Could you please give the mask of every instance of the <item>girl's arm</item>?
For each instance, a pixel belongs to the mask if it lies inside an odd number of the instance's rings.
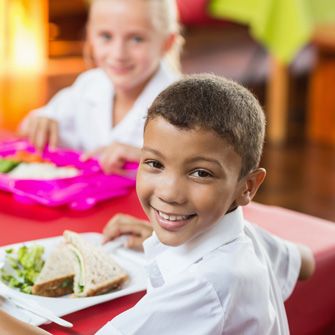
[[[0,334],[3,335],[14,335],[12,334],[19,335],[52,335],[38,327],[33,326],[15,318],[11,316],[5,312],[1,310],[0,311]]]
[[[52,148],[57,148],[59,140],[59,125],[57,121],[46,117],[41,116],[37,116],[31,115],[24,120],[18,133],[22,136],[27,138],[33,145],[38,151],[43,151],[47,144]]]
[[[121,175],[127,174],[127,172],[123,167],[127,161],[136,162],[140,161],[141,150],[140,148],[127,144],[117,142],[113,142],[113,143],[107,146],[102,147],[90,152],[83,154],[81,158],[84,161],[90,158],[94,157],[98,159],[101,166],[104,172],[108,174],[115,173]]]
[[[75,117],[78,113],[85,112],[85,107],[87,110],[87,102],[84,98],[92,86],[101,84],[101,78],[102,74],[98,71],[86,71],[78,76],[78,77],[72,85],[64,88],[54,95],[47,104],[39,108],[32,110],[24,119],[19,127],[19,135],[27,137],[37,149],[42,150],[48,144],[54,148],[60,145],[72,148],[80,148],[80,142],[76,128]],[[83,117],[85,118],[85,113]]]

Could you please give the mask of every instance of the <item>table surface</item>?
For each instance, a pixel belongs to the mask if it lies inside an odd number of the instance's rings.
[[[101,203],[89,210],[81,212],[71,210],[65,207],[61,208],[50,208],[35,204],[26,204],[18,202],[10,193],[0,192],[0,246],[18,242],[61,235],[65,229],[70,229],[77,232],[101,232],[103,228],[110,218],[116,213],[125,212],[129,214],[144,218],[145,217],[136,196],[135,190],[132,190],[129,195]],[[45,329],[55,335],[71,334],[90,335],[94,334],[98,329],[115,316],[133,306],[145,293],[141,292],[82,310],[63,317],[74,324],[73,328],[69,329],[58,326],[53,323],[41,326]]]

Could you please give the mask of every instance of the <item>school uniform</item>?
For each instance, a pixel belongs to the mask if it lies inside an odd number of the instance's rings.
[[[104,71],[98,68],[89,70],[79,75],[73,85],[62,90],[52,98],[47,105],[32,112],[36,115],[44,116],[58,121],[59,125],[61,145],[79,150],[90,151],[109,144],[115,141],[138,147],[142,147],[143,137],[143,128],[148,108],[159,93],[169,85],[178,79],[178,75],[169,68],[167,64],[162,63],[154,76],[146,86],[127,114],[117,125],[113,127],[113,100],[115,92],[112,82]]]
[[[144,242],[145,253],[148,260],[147,268],[149,277],[148,292],[133,308],[121,314],[105,325],[96,335],[119,334],[129,335],[136,334],[213,335],[217,334],[234,335],[288,335],[289,330],[283,301],[290,295],[297,280],[301,264],[300,255],[297,247],[289,242],[274,238],[250,224],[243,217],[242,209],[238,208],[232,212],[224,216],[220,222],[196,238],[185,244],[177,247],[171,247],[161,244],[155,234]]]

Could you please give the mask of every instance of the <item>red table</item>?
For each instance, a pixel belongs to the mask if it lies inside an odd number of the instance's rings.
[[[276,235],[291,241],[308,245],[312,250],[315,256],[316,262],[316,271],[312,278],[305,282],[299,282],[296,287],[293,293],[286,303],[286,310],[288,317],[291,335],[335,335],[335,223],[293,211],[277,207],[254,203],[244,208],[245,215],[248,220],[257,224]]]
[[[114,199],[112,201],[101,203],[88,211],[78,212],[65,208],[54,209],[37,205],[18,203],[11,194],[0,192],[0,246],[18,242],[61,235],[65,229],[69,229],[79,232],[101,232],[103,227],[114,214],[121,212],[125,212],[140,217],[145,218],[136,196],[135,191],[132,191],[128,196]],[[72,334],[90,335],[95,333],[99,328],[116,315],[131,307],[143,296],[144,292],[141,292],[93,307],[65,316],[65,319],[73,323],[74,327],[70,329],[63,328],[54,324],[46,325],[42,327],[55,335]]]
[[[252,221],[280,236],[296,242],[303,242],[310,246],[316,255],[317,269],[315,276],[309,281],[298,284],[293,294],[286,303],[287,311],[292,335],[324,334],[331,335],[335,334],[334,322],[335,318],[335,225],[324,220],[276,207],[266,206],[254,203],[245,208],[246,217]],[[29,204],[22,204],[16,201],[12,195],[0,192],[0,245],[53,236],[61,235],[65,229],[71,229],[78,232],[100,232],[109,219],[116,213],[122,212],[145,218],[134,190],[128,196],[101,203],[91,210],[83,212],[76,212],[65,208],[55,209]],[[44,325],[43,328],[56,335],[92,335],[109,320],[123,311],[133,306],[145,293],[141,292],[79,311],[63,317],[75,325],[72,329],[63,328],[54,324]]]

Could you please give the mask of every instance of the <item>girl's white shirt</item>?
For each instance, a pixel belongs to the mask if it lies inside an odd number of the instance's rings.
[[[189,334],[200,335],[258,335],[262,334],[275,335],[289,335],[289,330],[283,301],[291,294],[297,280],[301,264],[298,248],[293,244],[275,237],[244,220],[242,210],[239,208],[224,216],[220,222],[204,233],[187,243],[177,247],[169,247],[161,244],[155,234],[143,243],[148,261],[149,284],[147,294],[131,309],[121,314],[105,325],[96,335],[174,334],[179,335]]]
[[[98,68],[89,70],[79,75],[73,85],[62,90],[55,95],[46,106],[32,111],[33,114],[47,117],[58,121],[60,133],[60,145],[78,150],[89,151],[110,144],[115,141],[132,145],[138,147],[142,147],[143,137],[143,128],[148,108],[159,93],[169,85],[179,78],[178,74],[169,68],[167,64],[161,63],[159,68],[154,76],[146,86],[125,117],[114,127],[112,126],[113,114],[113,99],[115,91],[112,82],[104,71]]]

